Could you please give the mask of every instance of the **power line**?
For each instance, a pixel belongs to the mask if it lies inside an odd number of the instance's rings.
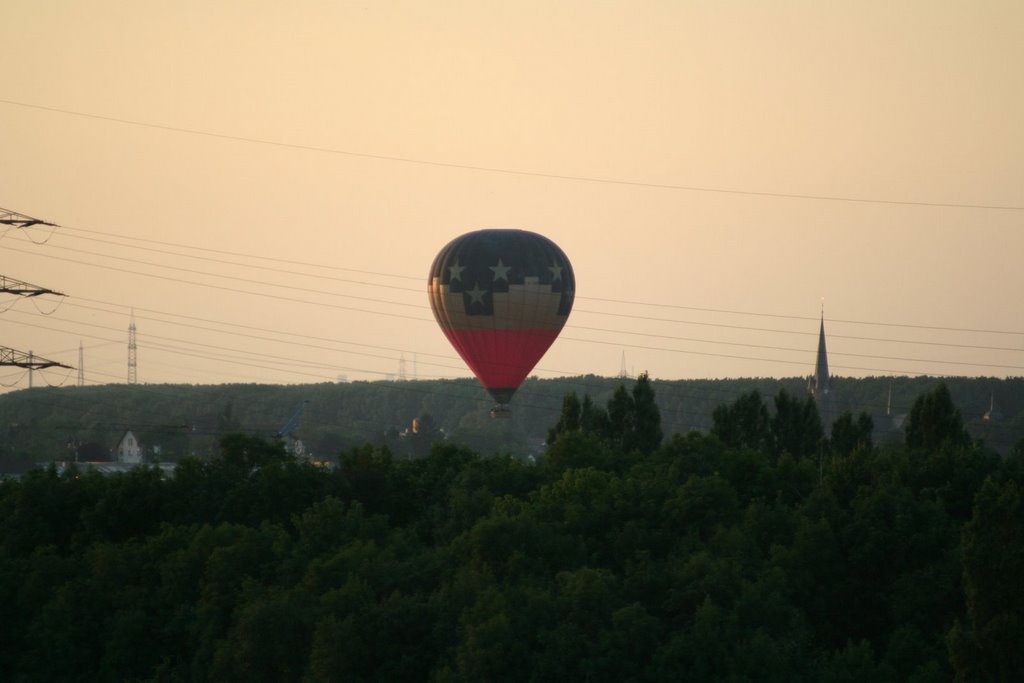
[[[766,362],[805,365],[805,361],[791,361],[782,359],[762,358],[729,354],[704,352],[685,349],[640,345],[626,345],[616,342],[580,339],[563,335],[562,339],[587,343],[613,344],[620,346],[666,352],[739,359]],[[569,325],[571,328],[615,334],[625,334],[692,342],[799,352],[803,353],[807,350],[784,347],[690,338],[671,335],[663,335],[611,329]],[[321,290],[310,289],[240,278],[173,266],[166,266],[100,253],[83,251],[83,253],[102,258],[108,258],[183,271],[213,277],[222,277],[310,292],[335,296],[350,296]],[[43,253],[45,257],[87,265],[93,267],[103,267],[107,270],[112,270],[150,277],[154,277],[201,286],[265,297],[281,299],[316,305],[325,305],[317,302],[288,298],[194,282],[134,271],[107,267],[89,263],[62,258]],[[832,355],[843,355],[884,360],[894,360],[927,363],[935,363],[979,367],[988,367],[1006,369],[1019,369],[1020,366],[927,359],[861,354],[844,354],[836,352]],[[684,324],[689,321],[682,321],[602,311],[587,311],[583,310],[579,312],[639,319],[649,319]],[[618,304],[629,304],[635,306],[647,306],[677,308],[696,308],[646,302],[633,302],[611,299],[596,299]],[[785,317],[800,320],[817,320],[811,318],[795,316],[783,316],[771,314],[740,312],[717,309],[697,309],[719,313],[732,313],[776,317]],[[836,368],[863,371],[880,372],[890,374],[908,373],[910,371],[848,366],[836,366]],[[958,328],[943,328],[932,326],[914,326],[908,325],[904,327],[917,327],[931,330],[960,331],[1014,334],[1009,332],[989,330],[965,330]],[[352,297],[358,299],[369,300],[376,303],[411,306],[418,309],[426,306],[409,304],[367,297]],[[379,310],[369,311],[347,307],[336,307],[348,310],[354,310],[396,317],[410,318],[410,317]],[[74,251],[78,250],[50,245],[56,248]],[[429,323],[429,318],[413,318]],[[863,321],[843,321],[860,324]],[[176,340],[181,343],[194,343],[183,340]],[[11,249],[16,252],[29,253],[16,249]],[[999,349],[1010,351],[1016,351],[1016,349]],[[893,324],[885,324],[891,326],[898,326]],[[985,347],[991,349],[1000,347]],[[370,356],[374,354],[359,354]]]
[[[86,240],[128,249],[135,249],[144,251],[220,264],[280,273],[330,281],[415,292],[422,293],[422,288],[413,288],[381,283],[374,283],[363,280],[356,280],[293,270],[243,263],[217,258],[183,253],[150,247],[123,244],[114,241],[82,236],[68,235],[74,239]],[[380,276],[396,278],[403,278],[408,276],[391,275],[383,273],[342,268],[334,268],[338,270]],[[320,267],[327,267],[314,264],[285,261],[296,265]],[[248,258],[261,258],[252,255],[238,254],[233,255]],[[180,248],[197,249],[183,245],[172,245]],[[73,250],[83,253],[96,255],[95,253],[82,250]],[[268,259],[276,262],[282,259]],[[57,247],[72,250],[69,247]],[[422,280],[422,278],[408,278]]]
[[[641,188],[784,199],[887,205],[967,209],[1022,211],[1024,206],[878,199],[832,195],[820,195],[786,192],[773,192],[702,186],[647,182],[589,176],[548,173],[478,165],[464,164],[338,149],[312,145],[306,145],[245,136],[234,135],[114,117],[9,100],[0,99],[0,103],[24,108],[145,128],[252,144],[407,164],[487,173]]]
[[[382,303],[413,308],[422,309],[423,304],[412,304],[371,297],[366,297],[349,294],[341,294],[325,290],[276,283],[268,281],[222,274],[177,266],[142,261],[136,259],[94,252],[50,244],[49,248],[58,249],[86,255],[160,268],[197,275],[222,279],[307,293],[348,298],[376,303]],[[376,285],[371,283],[352,281],[345,281],[351,283],[374,287],[381,286],[412,291],[422,294],[422,290],[413,290],[385,285]],[[151,274],[128,271],[123,271],[137,275],[152,276]],[[200,283],[191,283],[203,286],[213,286]],[[15,249],[21,253],[31,253]]]
[[[208,350],[205,355],[187,352],[179,348],[155,344],[150,345],[166,352],[210,360],[322,379],[331,378],[291,369],[296,365],[311,365],[304,361],[209,344],[165,337],[154,336],[153,339],[161,339],[180,344],[184,343],[228,352],[234,356],[211,356]],[[717,352],[662,347],[566,337],[567,340],[584,343],[608,345],[680,354],[774,363],[807,367],[807,361],[732,354]],[[936,361],[929,359],[895,358],[867,356],[860,354],[839,354],[832,354],[838,356],[846,355],[884,360],[901,360],[910,362],[937,363],[984,367],[1018,368],[1018,366],[992,366],[984,364],[949,361]],[[833,364],[834,369],[862,371],[892,375],[912,375],[921,373],[903,369],[890,369]],[[239,354],[259,357],[279,359],[288,366],[275,368],[244,362],[238,359]],[[359,367],[324,364],[318,364],[314,366],[338,370],[358,371],[381,376],[386,376],[392,373]],[[395,360],[393,356],[381,357],[373,354],[341,350],[325,349],[344,353]],[[542,369],[537,370],[565,375],[572,373]],[[17,323],[57,331],[52,328],[29,323]],[[115,329],[89,323],[77,323],[110,330]],[[925,373],[936,376],[955,376],[948,373]],[[461,370],[461,366],[447,366],[431,363],[438,366]],[[777,349],[804,353],[805,349],[784,349]],[[766,348],[755,345],[733,344],[758,348]]]
[[[807,361],[801,361],[730,354],[682,349],[674,349],[662,347],[596,340],[589,340],[569,337],[570,340],[585,343],[596,344],[663,352],[751,361],[762,363],[771,363],[811,367]],[[937,376],[956,376],[945,373],[923,373],[900,369],[888,369],[843,365],[834,365],[830,363],[830,367],[835,369],[877,373],[888,375],[906,375],[927,374]]]
[[[817,317],[692,306],[657,302],[628,300],[577,295],[577,301],[591,301],[638,307],[645,307],[811,322],[817,322]],[[708,326],[755,331],[762,331],[816,336],[817,332],[804,332],[703,322],[607,311],[590,310],[576,306],[572,312],[651,321]],[[965,333],[976,333],[1024,336],[1024,331],[964,328],[958,327],[841,319],[830,319],[831,323]],[[338,294],[314,289],[289,286],[177,267],[57,246],[58,249],[215,277],[265,284],[303,291],[360,299],[354,295]],[[245,258],[264,259],[299,265],[422,281],[423,277],[351,269],[306,262],[295,262],[221,250],[208,250],[204,248],[180,244],[158,242],[169,246],[206,251]],[[830,334],[830,338],[843,338],[864,341],[879,341],[1004,351],[1020,351],[1014,348],[954,344],[926,341],[886,339]],[[373,287],[381,287],[419,293],[422,289],[322,276],[283,269],[273,269],[277,272],[306,277],[320,278]],[[257,266],[158,250],[150,250],[190,258],[194,258],[250,268]],[[374,302],[419,307],[419,304],[408,304],[373,298],[365,298]],[[99,233],[126,239],[141,239],[110,233]],[[144,249],[140,247],[110,243],[116,246]],[[98,232],[79,228],[71,228],[88,232]],[[213,286],[200,283],[191,283],[201,286]],[[78,262],[97,267],[93,264]]]
[[[709,344],[713,345],[784,351],[804,354],[811,352],[806,348],[798,348],[683,337],[622,330],[610,330],[598,328],[576,327],[580,329],[656,338]],[[832,357],[849,357],[908,362],[1017,370],[1024,369],[1024,366],[960,361],[951,361],[939,359],[902,357],[840,352],[832,352]],[[243,336],[273,343],[283,343],[328,351],[393,360],[396,356],[383,356],[367,353],[245,334]],[[754,360],[753,358],[726,354],[695,351],[684,349],[634,345],[629,345],[635,348],[640,348],[665,352],[716,356]],[[800,365],[807,365],[805,360],[795,361],[781,359],[760,358],[756,360]],[[589,339],[582,339],[564,336],[564,339],[584,343],[620,344],[620,342],[611,342]],[[836,365],[838,369],[870,370],[888,373],[910,371],[897,371]],[[403,355],[407,349],[381,347],[374,345],[359,345],[370,348],[386,350]],[[427,365],[452,369],[462,369],[462,365],[451,365],[426,361]],[[201,343],[163,337],[159,338],[180,343],[188,343],[215,348],[223,348]],[[423,355],[447,359],[451,357],[438,354],[423,353]],[[540,369],[545,372],[571,374],[567,371],[559,371],[548,369]],[[207,328],[199,328],[215,332],[221,332]],[[327,341],[339,342],[337,339]]]
[[[809,349],[724,341],[684,337],[623,330],[610,330],[598,328],[575,326],[576,329],[605,332],[614,332],[618,334],[638,336],[680,341],[770,350],[806,353]],[[880,360],[888,360],[972,366],[1019,370],[1024,370],[1024,366],[1014,365],[1004,365],[958,361],[947,361],[936,359],[929,359],[885,356],[845,352],[831,352],[828,356],[866,358]]]
[[[307,267],[312,267],[330,270],[413,280],[423,282],[423,277],[403,275],[343,267],[312,262],[299,261],[226,250],[217,249],[151,239],[117,233],[104,232],[80,227],[66,226],[61,226],[63,230],[68,230],[102,235],[114,238],[186,249],[210,253],[226,255]],[[120,245],[138,249],[129,245]]]
[[[746,331],[814,337],[818,336],[818,331],[794,330],[737,325],[690,320],[683,320],[599,311],[588,311],[574,308],[573,312],[619,317],[640,319],[658,322]],[[844,335],[830,332],[827,337],[831,340],[835,339],[916,345],[978,350],[1021,352],[1020,348],[955,343],[921,340]],[[828,323],[841,322],[856,324],[873,324],[853,321],[842,321],[827,319]],[[818,318],[786,316],[801,320],[818,321]],[[932,329],[944,329],[948,331],[968,331],[952,328],[928,328]],[[566,324],[567,328],[580,326]],[[747,315],[737,311],[736,314]],[[1010,331],[1005,334],[1015,334]]]
[[[208,287],[222,291],[245,294],[294,303],[299,303],[355,312],[367,313],[375,315],[383,315],[421,321],[429,321],[429,318],[398,314],[374,310],[363,309],[322,302],[318,302],[264,293],[255,292],[223,286],[199,283],[177,278],[113,267],[103,266],[47,254],[38,254],[8,247],[8,250],[20,253],[30,254],[61,261],[102,268],[108,271],[112,271],[152,278],[183,284]],[[384,300],[372,300],[381,303],[397,303]]]
[[[223,357],[218,355],[212,356],[207,351],[207,355],[201,355],[194,353],[183,352],[178,349],[168,348],[168,352],[177,353],[181,355],[185,355],[203,359],[206,360],[217,360],[222,361],[226,360],[230,362],[236,362],[236,359]],[[253,363],[239,363],[237,364],[264,369],[275,369],[260,365],[257,365]],[[319,377],[319,376],[306,373],[298,373],[293,370],[283,370],[294,374],[304,375],[312,377]],[[787,362],[793,364],[805,365],[804,361],[773,361],[774,362]],[[266,357],[268,354],[257,354],[253,352],[246,351],[244,352],[240,352],[250,355],[262,356]],[[885,373],[905,373],[908,371],[900,371],[884,370]],[[312,364],[301,362],[299,363],[308,367],[319,367]],[[198,344],[201,346],[206,346],[210,348],[225,348],[223,347],[216,347],[206,344]],[[231,353],[239,353],[239,351],[232,349],[224,349]],[[662,349],[668,351],[687,352],[674,349]],[[295,361],[289,361],[289,366],[298,363]],[[726,357],[745,358],[741,356],[728,356]],[[704,355],[725,355],[723,354],[701,354]],[[375,374],[383,374],[387,375],[392,373],[381,373],[379,372]],[[773,359],[756,359],[759,360],[766,360],[771,361]],[[859,369],[864,369],[871,370],[870,368],[856,368]],[[334,366],[322,366],[330,368]],[[169,315],[176,316],[176,314],[167,314]],[[276,368],[276,370],[282,370],[281,368]],[[637,347],[640,348],[650,348],[648,347]],[[184,343],[194,343],[185,341]],[[389,361],[394,359],[389,357]],[[106,328],[110,330],[115,328]],[[185,340],[176,340],[180,342]],[[601,344],[606,342],[597,342]],[[907,359],[911,361],[916,359]],[[580,340],[583,341],[591,341],[589,340]],[[344,368],[347,369],[355,369],[353,368]],[[103,309],[95,309],[99,311]],[[437,392],[429,392],[433,394]],[[370,355],[369,353],[364,355]],[[373,372],[372,370],[367,372]],[[798,351],[803,351],[802,349]]]
[[[683,341],[739,346],[751,348],[766,348],[799,352],[804,352],[806,349],[797,349],[782,347],[711,340],[696,339],[683,337],[626,331],[603,328],[591,328],[571,325],[566,327],[619,334],[628,334],[660,338],[668,338]],[[733,354],[727,354],[695,351],[682,349],[673,349],[642,345],[621,345],[641,349],[717,357],[741,359],[746,360],[759,360],[767,362],[794,364],[803,364],[803,361],[790,361],[778,359],[762,358],[757,358],[746,356],[737,356]],[[949,361],[882,356],[863,354],[844,354],[847,355],[885,360],[898,360],[916,362],[952,364],[979,367],[988,367],[1006,369],[1017,369],[1021,366],[978,363],[971,363],[955,361]],[[300,302],[315,305],[331,305],[310,301],[246,291],[212,285],[207,285],[174,278],[169,278],[151,273],[144,273],[114,268],[123,272],[187,283],[200,286],[207,286],[230,291],[254,295]],[[347,310],[354,310],[388,316],[414,319],[429,322],[428,318],[417,318],[380,310],[372,311],[335,306]],[[905,370],[895,371],[877,368],[867,368],[856,366],[836,366],[842,369],[890,373],[897,373],[910,372]],[[377,299],[370,299],[366,297],[354,297],[354,298],[374,301],[378,303],[406,305],[423,308],[419,306]],[[347,296],[338,294],[305,288],[297,288],[284,285],[274,285],[295,289],[339,296]],[[231,277],[197,271],[167,266],[167,268],[220,277]],[[637,318],[645,317],[594,311],[589,311],[592,313]],[[593,343],[609,343],[563,336],[562,339]],[[49,258],[54,258],[60,260],[69,260],[77,263],[81,262],[50,255],[43,255]],[[105,255],[85,252],[95,256],[105,257]],[[15,249],[13,250],[23,253],[30,253]],[[646,305],[640,302],[634,302],[638,305]],[[244,280],[251,282],[253,280]]]
[[[254,331],[281,335],[287,337],[340,344],[357,347],[391,351],[398,353],[408,352],[411,350],[342,340],[335,337],[322,337],[291,332],[283,332],[261,327],[208,319],[199,317],[172,313],[137,307],[137,310],[184,320],[190,320]],[[158,318],[148,318],[140,315],[139,318],[165,324],[172,324],[176,327],[189,327],[200,330],[258,340],[291,345],[304,345],[313,348],[321,348],[349,353],[346,349],[335,349],[309,344],[298,344],[294,341],[286,339],[276,339],[227,330],[220,330],[182,322],[172,322]],[[450,354],[440,354],[418,351],[419,355],[449,360],[454,357]],[[107,309],[93,307],[75,303],[69,306],[109,313],[114,313]],[[125,308],[120,304],[87,299],[78,300],[120,308]]]
[[[634,306],[646,306],[714,313],[718,313],[817,322],[820,318],[812,316],[801,316],[698,307],[673,304],[642,302],[626,300],[588,297],[577,298]],[[1024,335],[1024,331],[1016,331],[964,328],[883,322],[836,319],[829,319],[829,322],[884,327],[895,327],[936,331],[996,334],[1019,336]],[[659,321],[667,321],[663,318],[640,316],[629,314],[581,310],[578,312],[583,312],[622,317],[636,318]]]

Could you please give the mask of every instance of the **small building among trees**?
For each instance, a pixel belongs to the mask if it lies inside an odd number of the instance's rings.
[[[121,463],[136,464],[143,462],[143,450],[140,443],[137,438],[131,430],[126,430],[119,440],[115,448],[114,455],[114,460]]]

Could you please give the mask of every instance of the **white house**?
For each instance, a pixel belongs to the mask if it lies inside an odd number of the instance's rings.
[[[115,461],[118,462],[136,464],[141,463],[143,458],[143,451],[136,437],[131,430],[126,430],[119,441],[115,449]]]

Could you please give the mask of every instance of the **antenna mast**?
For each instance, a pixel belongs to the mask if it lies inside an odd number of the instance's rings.
[[[631,374],[627,368],[626,357],[624,349],[621,353],[620,371],[619,371],[618,378],[623,379],[627,379],[631,378]]]
[[[137,357],[136,334],[136,327],[134,317],[134,310],[132,309],[128,331],[128,373],[127,378],[128,384],[136,384],[137,380]]]

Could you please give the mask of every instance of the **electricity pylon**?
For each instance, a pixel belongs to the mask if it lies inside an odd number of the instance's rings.
[[[17,367],[29,369],[29,387],[32,387],[32,371],[54,367],[69,369],[73,368],[58,362],[35,356],[32,351],[26,353],[12,348],[0,346],[0,366]],[[0,275],[0,293],[5,293],[28,297],[32,297],[48,294],[58,296],[67,296],[59,292]],[[11,226],[15,228],[23,228],[39,225],[54,227],[60,227],[55,224],[7,209],[0,208],[0,225]]]
[[[26,353],[6,347],[0,347],[0,366],[11,366],[29,369],[29,388],[32,388],[32,371],[53,367],[73,369],[69,366],[56,362],[34,356],[32,350]],[[0,275],[0,293],[13,294],[26,297],[33,297],[45,294],[60,296],[66,296],[65,294],[46,288],[34,285],[15,279]]]
[[[54,367],[69,369],[75,369],[71,367],[58,362],[35,356],[32,351],[24,352],[9,348],[0,346],[0,366],[17,367],[24,368],[29,370],[29,388],[32,388],[31,373],[35,370],[39,370]]]
[[[0,207],[0,225],[9,225],[20,228],[29,227],[36,225],[41,225],[53,227],[60,227],[58,225],[9,210]]]
[[[65,294],[47,288],[34,285],[2,275],[0,275],[0,293],[5,293],[14,294],[27,297],[33,297],[46,294],[58,296],[66,296]]]

